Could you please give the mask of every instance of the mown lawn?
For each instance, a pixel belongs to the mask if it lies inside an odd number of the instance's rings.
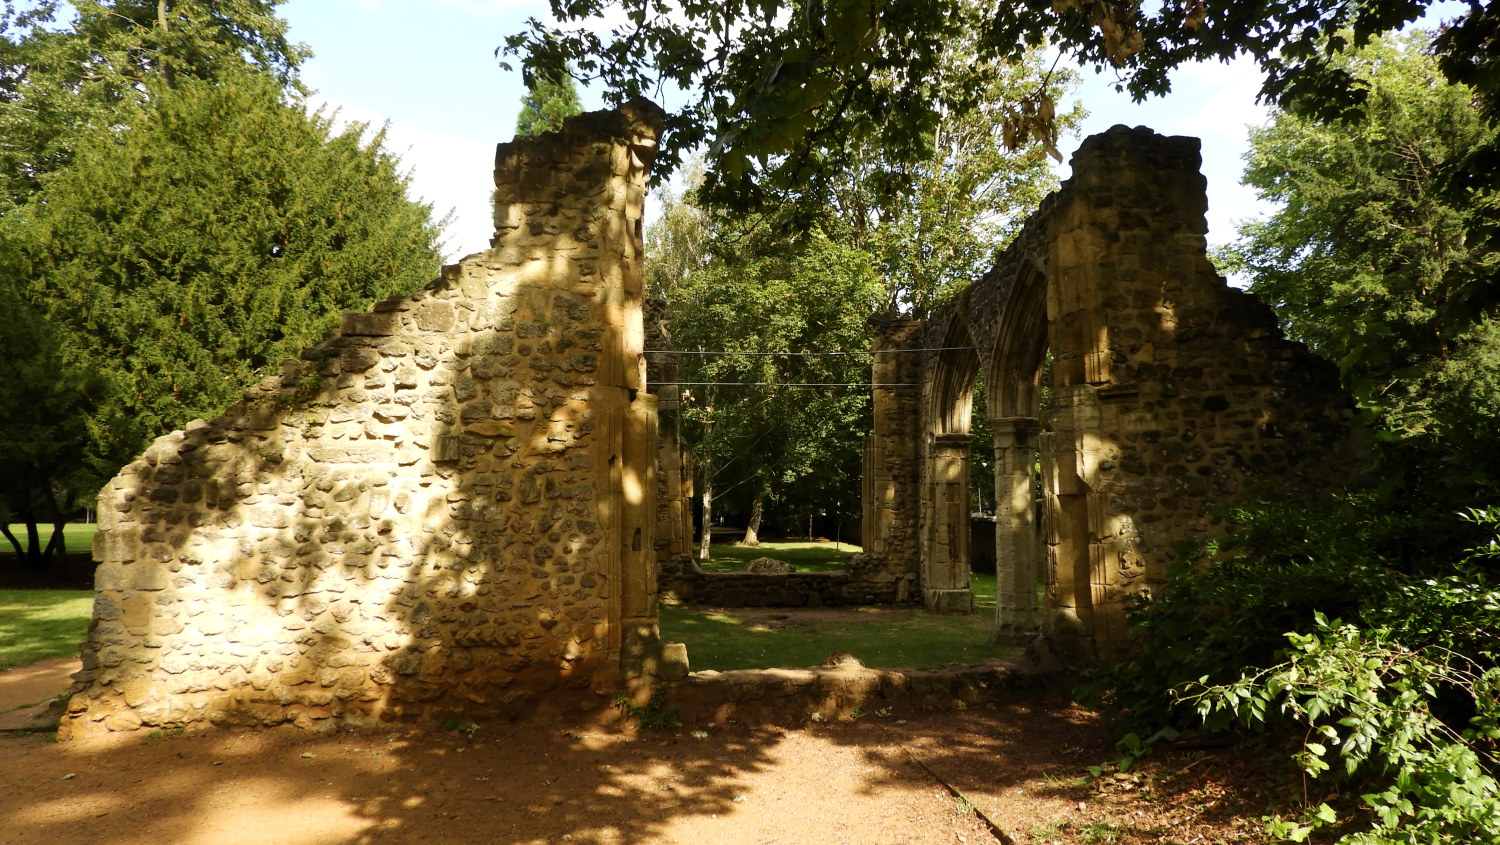
[[[706,610],[662,606],[661,632],[665,640],[686,643],[693,670],[818,666],[829,653],[841,651],[853,654],[867,666],[889,668],[935,668],[951,662],[973,663],[987,658],[1019,656],[1020,649],[988,642],[993,625],[996,582],[994,575],[972,575],[976,612],[968,617],[938,616],[919,608],[876,608],[848,609],[835,619],[808,619],[796,614],[765,608]],[[739,572],[748,561],[763,556],[787,561],[798,571],[828,571],[840,569],[848,555],[860,551],[859,547],[823,542],[767,542],[753,548],[732,544],[713,546],[712,561],[702,564],[706,571]]]
[[[937,616],[919,608],[851,608],[839,613],[837,619],[805,619],[773,609],[737,609],[712,612],[662,606],[661,626],[664,639],[688,643],[692,668],[724,670],[746,668],[802,667],[820,664],[830,652],[850,652],[872,667],[935,668],[951,662],[974,662],[988,658],[1017,656],[1019,649],[989,643],[995,604],[995,577],[975,574],[972,578],[977,612],[967,617]],[[0,669],[75,654],[89,623],[93,596],[92,591],[54,590],[0,590]],[[767,543],[755,549],[736,546],[715,547],[714,569],[734,572],[755,557],[768,556],[789,561],[801,571],[825,571],[840,568],[845,557],[858,548],[827,543]]]
[[[88,628],[94,596],[92,591],[66,590],[0,590],[0,670],[48,659],[76,655]]]
[[[729,572],[740,571],[749,561],[762,557],[769,557],[788,562],[797,571],[808,572],[831,571],[841,569],[849,555],[863,551],[859,546],[821,541],[788,541],[784,542],[764,542],[753,548],[734,543],[713,545],[710,550],[711,560],[700,563],[704,570],[714,572]]]
[[[63,529],[63,538],[69,553],[86,552],[92,548],[93,537],[97,531],[97,523],[67,523]],[[26,526],[22,524],[9,524],[9,529],[22,543],[26,543]],[[0,554],[15,552],[8,540],[0,535]],[[51,527],[39,526],[41,541],[44,545],[51,537]]]

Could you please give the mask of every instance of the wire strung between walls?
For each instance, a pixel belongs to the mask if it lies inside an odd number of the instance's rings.
[[[946,347],[905,349],[871,350],[852,352],[841,351],[833,352],[806,352],[784,351],[759,352],[747,351],[664,350],[644,350],[645,354],[711,355],[732,356],[786,356],[809,357],[838,356],[955,351],[975,351],[978,347],[967,346],[963,347]]]
[[[859,382],[824,383],[768,382],[648,382],[647,387],[727,386],[764,386],[787,387],[848,387],[871,388],[918,387],[922,385],[916,383],[881,383]]]
[[[978,347],[964,346],[846,352],[804,352],[782,351],[765,352],[747,351],[663,350],[644,350],[645,354],[710,355],[729,356],[771,356],[816,357],[953,351],[974,351]],[[738,382],[717,381],[713,382],[648,382],[648,387],[737,386],[810,387],[855,387],[864,389],[877,388],[920,387],[918,383],[825,382]]]

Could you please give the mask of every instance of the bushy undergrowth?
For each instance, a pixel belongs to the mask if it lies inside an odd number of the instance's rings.
[[[1271,830],[1292,841],[1332,837],[1343,843],[1500,843],[1500,789],[1495,778],[1500,727],[1500,587],[1491,571],[1500,559],[1500,509],[1472,510],[1446,521],[1382,508],[1374,499],[1349,499],[1321,507],[1261,506],[1232,513],[1240,532],[1202,548],[1184,548],[1165,588],[1138,600],[1128,611],[1140,651],[1132,659],[1098,669],[1080,694],[1139,737],[1169,729],[1249,727],[1273,745],[1288,745],[1306,778],[1327,782],[1308,791],[1307,811],[1299,818],[1272,820]],[[1486,540],[1465,552],[1462,543],[1477,532]]]
[[[1179,703],[1172,691],[1182,683],[1207,677],[1214,684],[1237,680],[1243,669],[1269,667],[1286,645],[1285,633],[1311,631],[1314,611],[1345,618],[1354,617],[1365,598],[1394,591],[1398,582],[1381,550],[1397,547],[1396,537],[1409,528],[1394,518],[1363,519],[1370,509],[1363,500],[1347,499],[1312,507],[1271,504],[1237,509],[1227,514],[1239,531],[1204,546],[1181,545],[1164,585],[1152,593],[1137,594],[1127,610],[1137,649],[1133,659],[1096,668],[1079,694],[1124,729],[1146,737],[1162,727],[1184,728],[1196,725],[1196,711]]]

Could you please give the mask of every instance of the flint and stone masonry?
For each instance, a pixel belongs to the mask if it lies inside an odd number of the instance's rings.
[[[1164,579],[1178,541],[1206,540],[1227,530],[1214,509],[1245,495],[1303,496],[1347,480],[1359,446],[1344,423],[1351,409],[1332,365],[1283,337],[1268,306],[1226,284],[1206,259],[1205,180],[1200,174],[1199,140],[1120,126],[1086,140],[1072,159],[1072,177],[1035,212],[992,270],[925,321],[876,320],[874,427],[866,452],[864,532],[867,577],[896,580],[938,612],[969,612],[969,424],[976,374],[983,373],[996,474],[997,640],[1027,640],[1040,631],[1033,654],[1050,662],[1070,663],[1115,652],[1124,644],[1126,597]],[[1043,391],[1044,362],[1050,350],[1050,380]]]
[[[514,717],[539,709],[586,709],[608,704],[627,679],[664,673],[655,608],[656,399],[644,389],[641,209],[662,115],[654,105],[640,103],[572,119],[561,132],[499,145],[496,164],[496,234],[489,250],[466,258],[424,289],[344,317],[342,327],[251,389],[222,417],[161,437],[100,494],[96,608],[60,737],[196,724],[324,726],[449,716]]]

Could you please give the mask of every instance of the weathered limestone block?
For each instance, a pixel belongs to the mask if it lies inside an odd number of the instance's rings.
[[[598,280],[640,253],[634,226],[660,112],[645,103],[572,120],[562,132],[499,146],[495,248],[448,267],[428,288],[343,318],[342,328],[255,386],[222,417],[161,438],[101,492],[95,623],[84,649],[85,666],[61,730],[63,738],[120,730],[195,724],[322,726],[463,715],[515,717],[542,703],[578,708],[606,706],[624,676],[626,636],[658,656],[674,654],[655,641],[654,574],[644,571],[655,523],[650,448],[626,441],[655,436],[629,420],[655,412],[649,397],[630,394],[642,365],[639,293]],[[685,671],[685,661],[657,659],[661,671]],[[588,292],[577,290],[585,265],[595,282]],[[605,197],[634,197],[636,204],[611,207]]]

